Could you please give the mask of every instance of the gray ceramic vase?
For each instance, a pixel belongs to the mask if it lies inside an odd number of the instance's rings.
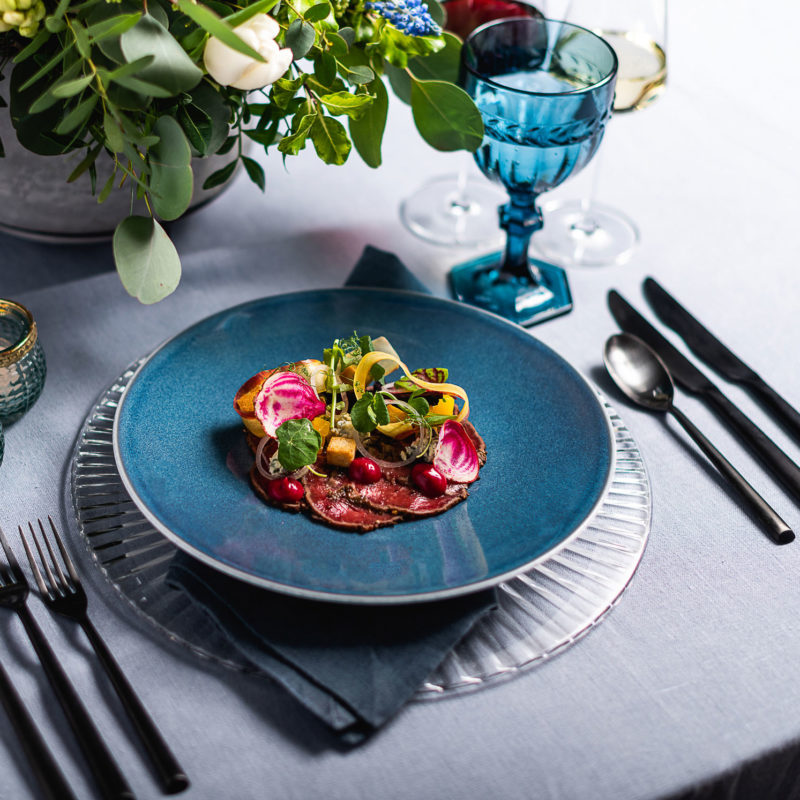
[[[41,156],[24,149],[17,140],[7,107],[0,109],[0,138],[5,149],[5,158],[0,158],[0,231],[42,241],[70,241],[83,242],[110,238],[118,222],[130,213],[130,191],[127,186],[121,190],[115,189],[102,205],[91,193],[88,175],[82,175],[73,183],[67,183],[66,179],[85,154],[85,149],[62,156]],[[195,188],[190,209],[194,209],[217,196],[231,182],[204,192],[201,187],[206,178],[231,160],[231,155],[194,159]],[[102,152],[97,162],[97,186],[102,187],[110,173],[111,160]],[[144,204],[141,200],[134,208],[135,213],[148,214]],[[7,80],[0,83],[0,94],[7,100]]]

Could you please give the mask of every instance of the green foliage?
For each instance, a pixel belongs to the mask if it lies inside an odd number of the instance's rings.
[[[84,182],[100,203],[118,189],[145,201],[152,217],[130,217],[119,224],[114,239],[114,258],[125,289],[145,303],[158,301],[177,286],[180,273],[179,256],[157,219],[170,220],[180,217],[189,205],[193,187],[192,158],[229,155],[203,185],[208,190],[229,181],[239,168],[264,191],[267,183],[263,157],[275,149],[284,158],[298,154],[310,144],[323,163],[343,164],[354,150],[371,167],[379,167],[389,99],[383,78],[387,75],[396,94],[411,105],[415,122],[424,139],[439,150],[475,149],[483,136],[480,117],[471,100],[456,86],[460,41],[450,34],[414,37],[400,31],[359,0],[147,0],[46,0],[47,13],[27,40],[0,31],[0,45],[11,35],[19,45],[12,63],[0,60],[0,80],[10,67],[10,115],[19,141],[31,152],[51,156],[78,150],[80,157],[68,180]],[[292,50],[293,62],[284,76],[254,93],[219,84],[206,71],[203,56],[207,41],[213,36],[241,56],[263,63],[265,59],[233,30],[268,11],[278,25],[277,45]],[[336,358],[354,358],[360,346],[346,340],[337,345]],[[97,186],[97,173],[103,159],[110,159],[110,176]],[[245,140],[265,151],[260,158],[244,149]],[[432,0],[431,13],[441,19],[441,7]],[[372,400],[374,414],[383,400]]]
[[[292,472],[315,462],[322,444],[320,435],[312,426],[308,419],[298,419],[288,420],[278,427],[276,431],[276,437],[279,443],[278,450],[278,460],[285,469]]]
[[[126,218],[118,225],[113,238],[113,248],[116,265],[123,285],[127,292],[144,304],[151,304],[159,301],[170,294],[177,287],[180,277],[181,267],[177,251],[160,224],[150,217],[131,216]]]

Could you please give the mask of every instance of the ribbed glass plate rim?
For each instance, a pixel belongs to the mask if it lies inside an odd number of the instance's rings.
[[[650,528],[652,502],[648,473],[635,441],[617,413],[601,395],[602,405],[611,423],[617,450],[613,478],[597,512],[573,539],[542,563],[498,586],[498,604],[449,655],[415,695],[418,700],[432,699],[457,692],[472,691],[508,678],[560,652],[593,628],[617,603],[643,556]],[[155,530],[126,493],[114,459],[112,440],[113,425],[120,398],[143,359],[131,364],[100,396],[87,417],[76,441],[66,490],[75,513],[77,531],[99,571],[120,596],[147,624],[202,658],[242,672],[256,673],[201,607],[182,592],[167,585],[164,577],[177,547]]]

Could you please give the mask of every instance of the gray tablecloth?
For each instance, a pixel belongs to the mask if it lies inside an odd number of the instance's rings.
[[[276,686],[202,662],[147,627],[118,600],[77,544],[72,548],[86,577],[96,622],[194,782],[187,798],[244,800],[502,798],[604,799],[795,797],[800,783],[800,686],[792,666],[800,661],[800,544],[777,548],[762,535],[675,425],[627,406],[600,372],[602,341],[616,329],[605,307],[605,291],[613,285],[644,310],[640,280],[652,273],[791,400],[800,405],[798,354],[800,275],[796,263],[797,166],[789,156],[799,112],[787,104],[786,83],[768,78],[791,72],[797,9],[753,19],[738,3],[693,4],[680,0],[671,5],[671,85],[664,98],[644,114],[611,122],[598,186],[603,199],[626,209],[642,227],[642,246],[628,266],[570,271],[576,311],[532,331],[606,389],[631,428],[647,461],[655,499],[651,540],[640,568],[617,608],[590,634],[564,653],[500,686],[436,702],[411,704],[367,745],[346,755]],[[16,524],[51,513],[67,530],[71,511],[62,498],[74,439],[95,398],[126,365],[184,327],[215,310],[261,295],[341,284],[367,242],[397,253],[426,284],[445,294],[445,268],[468,253],[428,246],[404,231],[397,219],[397,202],[430,175],[457,168],[461,157],[435,155],[416,140],[406,111],[393,111],[382,171],[373,172],[355,161],[342,169],[323,169],[310,156],[291,162],[287,174],[278,160],[269,160],[267,197],[241,180],[223,197],[173,228],[186,273],[178,293],[155,307],[142,307],[127,297],[115,277],[107,245],[68,248],[32,244],[0,236],[0,296],[13,296],[31,307],[39,323],[50,369],[44,394],[32,412],[6,430],[6,458],[0,470],[0,524],[15,537]],[[34,600],[33,607],[141,799],[161,796],[81,639]],[[96,797],[16,619],[0,614],[1,656],[81,798]],[[797,529],[800,515],[795,505],[697,401],[681,396],[682,405]],[[16,800],[37,796],[5,718],[0,723],[0,798]],[[732,396],[797,460],[800,452],[745,394],[731,387]],[[579,177],[554,195],[576,196],[588,185]]]

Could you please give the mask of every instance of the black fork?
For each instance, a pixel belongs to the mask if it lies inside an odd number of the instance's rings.
[[[115,800],[135,800],[134,795],[63,669],[57,657],[50,646],[27,606],[29,590],[27,581],[1,528],[0,529],[0,543],[5,554],[8,565],[0,565],[0,605],[16,612],[22,623],[77,740],[103,797]]]
[[[115,689],[130,719],[156,770],[164,791],[173,795],[188,787],[189,781],[158,729],[87,614],[88,601],[77,572],[51,517],[47,517],[53,535],[48,535],[42,520],[38,520],[40,536],[29,522],[30,533],[39,557],[38,564],[26,537],[20,528],[21,539],[44,603],[55,612],[77,622],[82,627]],[[50,538],[54,541],[62,558],[57,557]],[[45,550],[40,543],[40,538],[44,541]]]

